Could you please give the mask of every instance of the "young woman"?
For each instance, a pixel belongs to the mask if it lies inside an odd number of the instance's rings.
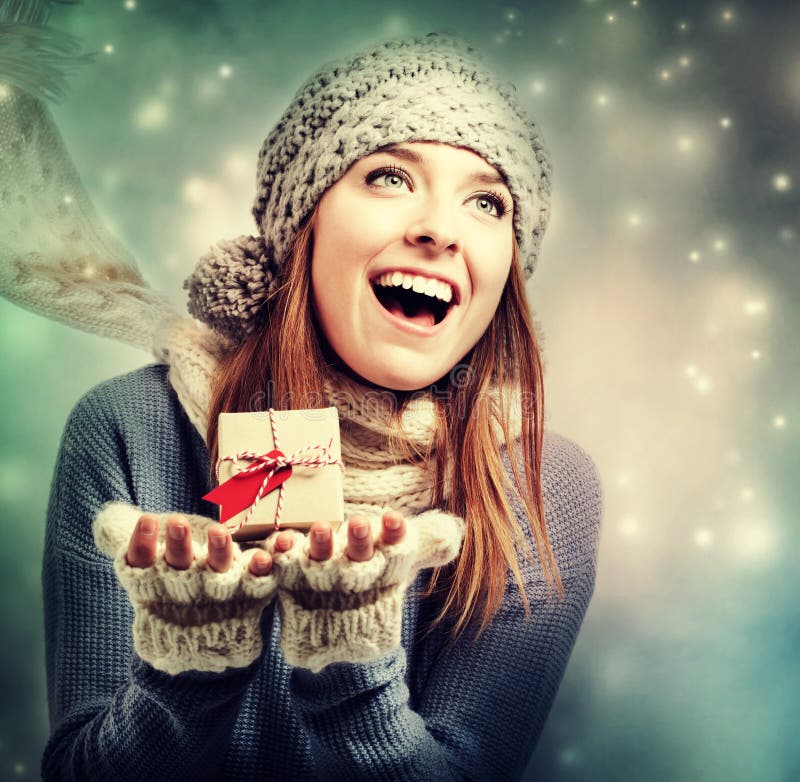
[[[602,495],[594,463],[576,444],[543,428],[542,363],[524,292],[549,216],[550,164],[539,130],[471,48],[449,37],[434,34],[415,40],[389,42],[324,67],[302,86],[260,150],[254,215],[259,234],[220,243],[204,256],[187,282],[191,318],[159,315],[154,340],[159,362],[101,384],[78,401],[64,432],[50,498],[43,572],[51,737],[42,757],[47,779],[513,779],[522,775],[545,722],[593,591]],[[256,546],[237,545],[203,496],[214,486],[219,413],[330,406],[340,411],[346,521],[335,533],[323,520],[308,531],[281,530]],[[100,332],[135,340],[147,296],[136,277],[105,281],[117,313],[99,326],[80,314],[80,283],[97,295],[96,269],[90,282],[76,274],[71,300],[47,313]]]

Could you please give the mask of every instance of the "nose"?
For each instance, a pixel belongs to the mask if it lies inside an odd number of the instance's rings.
[[[438,255],[447,250],[454,253],[460,251],[460,242],[454,224],[454,218],[446,214],[444,209],[435,209],[427,208],[424,216],[411,222],[406,233],[407,240],[414,245],[426,245],[430,254]]]

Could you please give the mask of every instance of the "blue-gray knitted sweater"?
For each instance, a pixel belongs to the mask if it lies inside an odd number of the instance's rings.
[[[96,548],[91,530],[95,513],[108,500],[126,501],[150,512],[180,512],[215,517],[216,508],[200,498],[211,489],[207,448],[168,383],[166,365],[150,365],[96,386],[75,405],[63,434],[49,503],[43,568],[48,694],[52,732],[41,762],[44,779],[87,780],[404,780],[514,780],[523,773],[549,712],[593,591],[603,493],[592,458],[571,441],[551,432],[545,433],[542,476],[547,526],[566,591],[565,597],[549,596],[541,569],[521,562],[533,616],[527,621],[518,587],[509,573],[503,608],[476,643],[469,634],[447,650],[447,623],[421,638],[441,603],[415,596],[431,571],[422,571],[406,593],[401,646],[369,664],[334,663],[317,674],[287,665],[280,650],[280,619],[273,602],[263,613],[264,654],[249,667],[218,673],[187,672],[172,676],[155,669],[135,655],[132,640],[133,609],[112,568],[112,560]],[[516,513],[533,540],[520,503],[512,501]]]

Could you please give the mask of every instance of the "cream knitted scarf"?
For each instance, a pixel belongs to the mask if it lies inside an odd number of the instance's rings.
[[[413,399],[402,416],[402,438],[420,458],[404,459],[390,445],[391,428],[387,408],[379,391],[366,387],[341,372],[329,370],[325,383],[325,400],[339,411],[342,457],[345,465],[344,492],[346,516],[359,512],[377,516],[387,506],[408,515],[416,515],[431,507],[435,466],[435,452],[427,462],[421,457],[430,447],[436,424],[435,402],[429,397]],[[205,440],[211,379],[221,355],[229,346],[225,339],[195,320],[186,317],[166,320],[156,332],[154,350],[156,357],[169,365],[169,380],[190,419]],[[510,407],[512,435],[518,438],[520,430],[520,407],[516,397]],[[444,495],[449,496],[450,472],[448,470]],[[494,434],[502,443],[502,430],[496,425]]]

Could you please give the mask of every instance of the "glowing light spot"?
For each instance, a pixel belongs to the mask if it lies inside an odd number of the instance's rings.
[[[607,14],[606,17],[606,21],[609,23],[613,23],[617,20],[614,14]]]
[[[678,24],[678,29],[683,32],[686,32],[689,28],[689,24],[686,20],[681,20]]]
[[[633,515],[627,515],[620,520],[618,527],[621,534],[626,537],[632,537],[638,534],[640,527],[639,521]]]
[[[542,94],[545,90],[545,85],[543,81],[537,79],[532,82],[530,86],[531,92],[535,94]]]
[[[734,12],[730,9],[724,9],[721,14],[722,20],[727,23],[731,22],[734,18]]]
[[[726,250],[727,246],[726,241],[722,238],[717,238],[712,242],[713,249],[717,252],[722,252]]]
[[[671,79],[671,72],[667,69],[662,69],[660,72],[660,77],[662,81],[667,81]]]
[[[713,531],[706,528],[699,528],[694,531],[693,539],[696,546],[701,549],[705,549],[710,547],[714,541],[714,535]]]
[[[105,45],[103,51],[107,54],[113,54],[114,52],[114,48],[113,44],[109,43]]]
[[[505,12],[504,17],[507,22],[514,22],[517,17],[517,11],[510,9]]]
[[[638,0],[631,0],[630,5],[633,7],[638,7],[639,3]]]
[[[781,228],[779,234],[781,239],[785,242],[791,242],[795,237],[795,231],[790,227],[786,226]]]
[[[565,746],[559,752],[558,757],[558,761],[561,766],[567,768],[572,768],[580,765],[582,757],[580,752],[575,746]]]
[[[751,357],[752,359],[757,360],[761,358],[761,352],[757,349],[755,349],[751,351]]]
[[[232,152],[227,155],[224,164],[225,172],[233,177],[245,177],[251,175],[252,163],[250,157],[241,152]]]
[[[73,203],[73,197],[69,194],[65,194],[62,200],[65,205],[69,205]]]
[[[169,110],[167,105],[163,100],[155,99],[142,104],[139,108],[136,115],[136,122],[141,129],[148,130],[154,130],[163,127],[169,119]]]
[[[678,148],[681,152],[690,152],[694,147],[694,142],[692,138],[688,136],[682,136],[678,138],[676,143]]]
[[[743,487],[741,490],[739,495],[741,500],[745,502],[751,502],[754,498],[755,494],[753,489],[750,487]]]
[[[631,476],[625,472],[621,472],[617,477],[617,486],[624,488],[628,487],[631,483]]]
[[[730,117],[725,116],[720,119],[720,126],[723,128],[727,129],[731,127],[732,125],[732,121]]]
[[[780,172],[773,176],[772,181],[772,185],[775,190],[779,192],[783,192],[788,191],[791,187],[791,179],[786,173]]]
[[[226,79],[230,78],[233,74],[233,68],[228,64],[223,64],[218,68],[218,73],[220,77]]]
[[[207,181],[200,177],[195,176],[187,179],[183,186],[182,190],[184,199],[190,204],[197,205],[203,202],[209,191],[209,187]]]
[[[563,46],[565,42],[565,40],[563,37],[559,37],[555,39],[556,44],[560,46]]]
[[[125,0],[124,4],[124,8],[127,10],[131,11],[136,9],[137,5],[136,0]]]
[[[752,299],[745,302],[743,306],[743,310],[746,315],[752,317],[762,315],[766,310],[766,302],[762,299]]]
[[[771,559],[776,550],[777,537],[774,529],[762,520],[750,520],[738,523],[732,531],[731,542],[734,553],[740,560],[753,564],[761,564]]]
[[[698,371],[696,366],[692,365],[688,365],[684,370],[687,377],[693,378],[697,375]]]
[[[682,55],[679,60],[679,64],[684,68],[688,68],[691,64],[691,60],[689,56],[685,55]]]
[[[608,104],[608,97],[605,93],[601,93],[596,96],[596,101],[597,105],[603,107]]]
[[[782,429],[786,428],[787,420],[785,416],[781,414],[774,416],[772,420],[772,424],[775,429]]]
[[[628,224],[634,227],[639,226],[641,222],[641,218],[639,214],[635,213],[631,213],[628,217]]]
[[[697,378],[694,384],[695,388],[699,393],[704,394],[710,393],[713,388],[713,384],[710,378],[704,375],[697,377]]]
[[[0,83],[0,101],[10,97],[12,93],[10,86],[4,83]]]
[[[692,250],[689,254],[689,260],[693,263],[697,263],[701,260],[701,256],[700,252],[696,250]]]

